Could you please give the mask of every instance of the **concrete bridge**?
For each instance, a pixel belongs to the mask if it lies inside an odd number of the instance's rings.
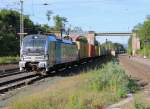
[[[95,36],[131,36],[132,34],[132,32],[97,32],[96,31]]]
[[[95,39],[95,37],[104,36],[133,36],[133,33],[131,32],[101,32],[89,31],[87,34],[87,38],[89,43],[94,45]]]
[[[135,55],[137,50],[140,49],[140,40],[136,33],[130,32],[99,32],[89,31],[87,35],[88,44],[89,43],[94,45],[95,41],[95,37],[104,36],[131,36],[132,38],[132,55]]]

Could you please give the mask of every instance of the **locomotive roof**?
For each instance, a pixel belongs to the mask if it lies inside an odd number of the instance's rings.
[[[47,35],[49,36],[44,35],[35,34],[31,35],[27,35],[26,37],[23,38],[28,40],[33,39],[37,39],[35,38],[41,39],[45,39],[49,41],[58,41],[60,43],[71,44],[75,44],[70,40],[63,39],[61,40],[57,39],[55,35],[51,34],[53,35]]]
[[[49,35],[48,37],[48,41],[57,41],[56,36],[54,35]]]
[[[46,39],[46,36],[44,35],[40,35],[36,34],[34,35],[28,35],[23,38],[26,39],[37,39],[35,38],[42,39]]]

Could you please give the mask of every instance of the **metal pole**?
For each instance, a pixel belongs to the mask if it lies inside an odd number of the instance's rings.
[[[108,49],[107,42],[107,37],[106,40],[106,49]]]
[[[145,36],[144,43],[144,58],[146,58],[146,38]]]
[[[106,37],[106,51],[105,52],[109,51],[108,50],[108,46],[107,41],[108,41]],[[107,54],[106,53],[106,55],[107,55]]]
[[[144,58],[146,58],[146,55],[145,50],[146,52],[145,47],[145,40],[144,42]]]
[[[24,36],[24,24],[23,11],[23,0],[20,0],[21,7],[20,18],[20,47],[21,49],[22,40]]]

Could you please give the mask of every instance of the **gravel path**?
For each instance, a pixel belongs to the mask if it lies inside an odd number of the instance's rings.
[[[122,66],[127,72],[128,75],[137,80],[138,80],[138,83],[142,86],[140,87],[144,89],[139,92],[142,93],[143,97],[147,99],[149,102],[150,104],[150,61],[149,59],[145,59],[140,57],[132,57],[130,58],[126,55],[119,55],[119,62]],[[113,107],[108,109],[131,109],[134,107],[130,108],[128,107],[131,103],[131,102],[133,103],[134,98],[131,97],[130,99],[130,97],[113,105],[111,106]]]
[[[146,58],[145,60],[143,57],[132,57],[131,60],[135,61],[142,64],[150,66],[150,59]]]
[[[132,57],[130,58],[126,55],[120,55],[119,58],[120,63],[125,69],[126,71],[127,69],[128,74],[132,76],[132,77],[137,79],[148,84],[150,84],[150,67],[149,63],[150,65],[149,61],[146,60],[141,58],[136,57]]]
[[[18,68],[19,68],[18,65],[19,64],[6,64],[2,65],[1,63],[0,67],[0,71],[5,70],[13,69]]]

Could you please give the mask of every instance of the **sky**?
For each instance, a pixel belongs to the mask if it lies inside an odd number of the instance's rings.
[[[68,25],[77,26],[81,27],[83,30],[87,31],[92,30],[98,32],[128,32],[132,31],[133,27],[139,23],[141,23],[145,21],[147,15],[150,15],[150,0],[24,0],[24,13],[25,15],[29,15],[33,22],[35,23],[44,24],[48,23],[50,26],[53,25],[52,19],[49,23],[47,20],[46,15],[47,10],[52,10],[54,14],[53,15],[53,16],[58,14],[67,18],[68,18]],[[0,9],[1,9],[5,8],[18,10],[19,8],[19,0],[0,0]],[[115,37],[109,36],[111,37],[101,37],[97,37],[97,41],[103,42],[107,39],[112,41],[115,42],[119,42],[125,44],[127,44],[128,40],[129,37],[119,36]],[[45,3],[49,4],[47,6],[43,5]]]

